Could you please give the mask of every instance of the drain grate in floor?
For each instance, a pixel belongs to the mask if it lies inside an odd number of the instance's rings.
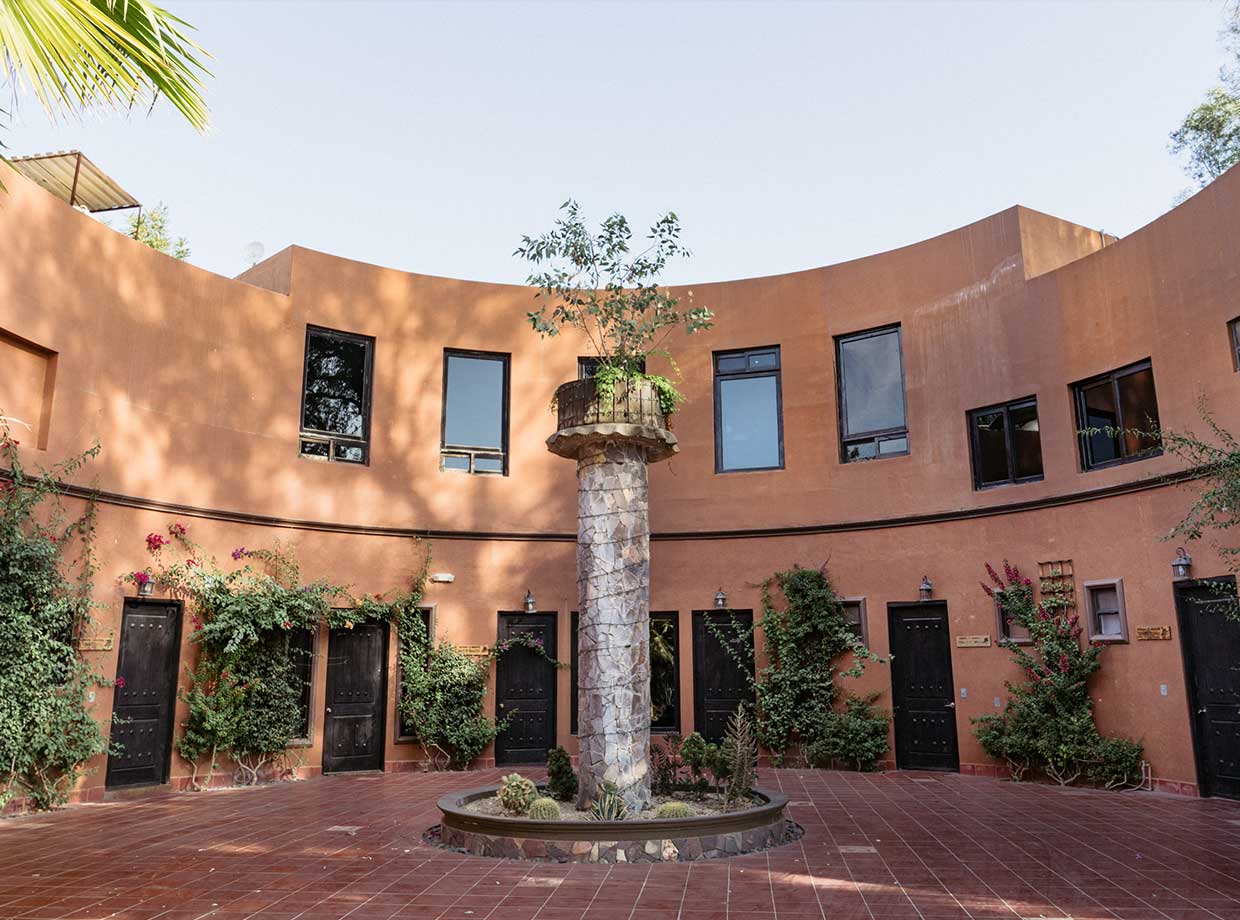
[[[361,829],[361,826],[354,826],[337,825],[325,828],[326,832],[338,832],[354,834]]]
[[[877,854],[876,848],[872,846],[852,845],[842,845],[838,847],[838,851],[843,854]]]

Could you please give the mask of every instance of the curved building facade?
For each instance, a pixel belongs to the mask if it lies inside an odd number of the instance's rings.
[[[700,626],[721,588],[731,609],[760,611],[759,583],[780,569],[825,564],[873,650],[901,664],[872,665],[856,684],[895,710],[892,766],[996,773],[970,732],[970,718],[993,711],[1015,673],[993,604],[977,586],[987,561],[1070,581],[1082,620],[1110,646],[1091,685],[1101,729],[1141,740],[1157,787],[1187,794],[1240,792],[1240,738],[1204,708],[1219,675],[1191,606],[1191,583],[1173,580],[1168,534],[1193,499],[1179,462],[1134,438],[1080,437],[1085,425],[1201,429],[1201,398],[1225,428],[1240,430],[1236,319],[1240,314],[1240,172],[1235,170],[1160,219],[1121,241],[1019,206],[894,252],[785,275],[691,286],[693,300],[716,310],[714,329],[670,343],[687,400],[674,422],[682,452],[651,468],[651,602],[677,648],[676,695],[661,717],[667,728],[712,730],[730,690],[714,677],[710,636]],[[27,463],[48,463],[99,441],[104,450],[76,485],[100,489],[98,537],[101,648],[84,650],[105,675],[115,675],[125,642],[124,617],[152,614],[117,577],[148,563],[142,536],[181,520],[221,560],[236,546],[293,545],[306,578],[326,577],[369,593],[405,586],[421,552],[412,538],[429,537],[433,571],[453,578],[428,584],[426,599],[435,635],[465,646],[488,646],[507,630],[539,630],[567,661],[574,642],[576,504],[573,465],[546,451],[554,387],[577,376],[588,347],[568,336],[542,341],[529,330],[530,289],[404,273],[292,246],[232,280],[168,258],[98,224],[22,178],[6,173],[0,216],[0,408],[31,426],[22,445]],[[419,750],[399,737],[395,647],[389,642],[374,715],[382,750],[352,761],[328,693],[338,683],[328,632],[315,638],[304,769],[417,768]],[[494,674],[490,709],[537,713],[486,757],[519,763],[556,742],[574,751],[571,670],[530,681],[527,674]],[[1207,545],[1193,545],[1193,577],[1225,576],[1225,561]],[[158,752],[153,779],[184,783],[189,770],[173,755]],[[88,799],[125,780],[100,765],[78,792]],[[169,647],[175,675],[192,659],[186,626]],[[113,713],[113,690],[101,689],[93,706],[101,720]],[[331,389],[352,373],[357,400]],[[923,575],[932,583],[930,603],[918,602]],[[526,590],[538,613],[522,620]]]

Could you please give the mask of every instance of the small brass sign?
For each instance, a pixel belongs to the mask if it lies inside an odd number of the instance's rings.
[[[965,635],[956,637],[956,646],[964,648],[991,647],[991,635]]]
[[[458,649],[461,653],[469,657],[476,658],[484,658],[488,656],[491,650],[489,646],[478,646],[459,646]]]
[[[1164,625],[1162,626],[1138,626],[1136,629],[1136,637],[1138,641],[1159,640],[1171,640],[1171,631],[1169,626]]]
[[[111,651],[113,648],[113,637],[111,635],[104,637],[81,637],[78,642],[78,647],[80,651]]]

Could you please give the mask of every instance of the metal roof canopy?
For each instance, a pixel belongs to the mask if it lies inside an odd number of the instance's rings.
[[[73,150],[13,158],[8,161],[15,170],[74,207],[82,207],[92,213],[142,207],[138,201],[80,151]]]

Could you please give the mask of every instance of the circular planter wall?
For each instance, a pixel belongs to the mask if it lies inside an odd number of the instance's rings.
[[[437,843],[473,855],[529,860],[606,863],[685,861],[738,855],[774,847],[798,839],[802,830],[786,816],[787,795],[759,789],[753,791],[761,802],[749,808],[714,816],[697,816],[689,818],[612,821],[542,821],[516,817],[484,815],[467,810],[468,803],[496,794],[496,785],[448,794],[437,802],[443,816]]]

